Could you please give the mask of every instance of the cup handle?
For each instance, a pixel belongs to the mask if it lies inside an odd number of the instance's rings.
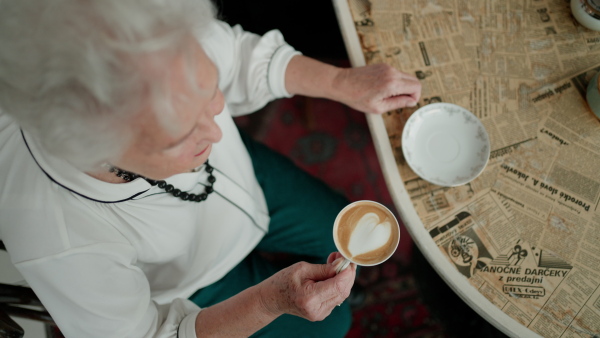
[[[338,263],[336,267],[336,274],[338,274],[349,266],[350,262],[351,264],[350,260],[344,258],[344,260]]]

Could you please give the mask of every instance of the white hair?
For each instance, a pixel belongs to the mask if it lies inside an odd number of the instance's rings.
[[[121,153],[129,140],[128,122],[140,108],[145,95],[155,92],[157,78],[143,71],[140,60],[150,58],[155,64],[163,64],[176,53],[185,51],[190,36],[199,36],[216,16],[211,0],[0,0],[0,108],[13,117],[22,128],[34,136],[48,152],[63,158],[83,170],[89,170]],[[151,101],[160,102],[153,97]]]

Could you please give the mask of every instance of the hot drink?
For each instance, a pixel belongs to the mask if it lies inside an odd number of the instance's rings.
[[[596,74],[589,82],[587,89],[586,100],[587,98],[588,105],[592,112],[600,119],[600,84],[599,86],[600,79],[599,75],[600,73],[596,73]]]
[[[399,242],[400,233],[398,224],[394,215],[384,206],[378,203],[370,201],[359,201],[351,204],[344,208],[337,216],[334,226],[334,240],[337,247],[345,258],[357,264],[366,266],[379,264],[388,259],[394,252]]]

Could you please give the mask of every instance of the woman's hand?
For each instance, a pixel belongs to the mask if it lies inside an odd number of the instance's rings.
[[[414,106],[418,103],[421,92],[421,85],[417,78],[397,70],[391,66],[384,64],[376,64],[362,67],[341,69],[333,81],[333,85],[334,91],[340,96],[337,100],[357,110],[374,114],[381,114],[395,109]]]
[[[248,337],[274,320],[282,314],[286,313],[294,315],[313,321],[322,320],[328,316],[334,308],[348,297],[356,275],[356,267],[353,263],[347,269],[336,275],[335,268],[342,256],[338,253],[331,253],[325,265],[317,265],[304,262],[298,263],[280,271],[261,283],[246,289],[234,296],[214,305],[202,309],[196,318],[196,337]]]
[[[341,303],[348,297],[356,275],[356,266],[352,263],[349,268],[336,275],[335,271],[336,259],[344,258],[338,253],[332,253],[328,259],[328,264],[318,265],[301,262],[282,270],[263,282],[260,294],[265,310],[275,315],[279,315],[285,313],[295,315],[311,321],[320,321],[327,317],[337,305]]]
[[[322,97],[341,102],[359,111],[375,114],[381,114],[399,108],[415,106],[420,99],[421,85],[417,78],[402,72],[386,64],[378,64],[355,68],[339,68],[298,54],[292,58],[286,71],[285,84],[289,93],[304,95],[312,97]]]

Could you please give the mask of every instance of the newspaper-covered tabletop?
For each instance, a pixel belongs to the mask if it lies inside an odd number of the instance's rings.
[[[585,99],[586,84],[600,68],[600,33],[583,28],[572,17],[568,0],[456,0],[452,1],[394,0],[347,0],[366,64],[387,63],[418,77],[423,86],[421,103],[415,108],[388,112],[383,119],[398,172],[414,208],[427,232],[451,265],[480,293],[513,320],[544,337],[598,337],[600,329],[600,122],[590,111]],[[490,137],[492,151],[487,167],[479,177],[467,184],[452,188],[433,185],[419,178],[408,166],[402,154],[401,133],[408,118],[418,107],[435,102],[449,102],[465,107],[481,119]]]

